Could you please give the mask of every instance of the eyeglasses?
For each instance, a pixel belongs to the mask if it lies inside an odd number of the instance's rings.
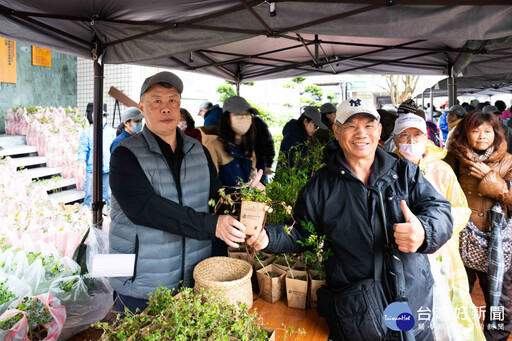
[[[401,133],[403,134],[398,134],[397,137],[398,142],[402,143],[411,141],[412,139],[416,142],[420,141],[422,139],[427,135],[423,133],[416,133],[412,135],[405,133]]]

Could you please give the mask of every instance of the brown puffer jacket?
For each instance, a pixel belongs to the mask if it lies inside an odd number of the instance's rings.
[[[507,153],[507,143],[502,143],[490,156],[484,163],[492,169],[482,180],[470,175],[469,167],[475,164],[473,160],[472,153],[470,149],[451,141],[448,147],[448,153],[445,160],[453,169],[466,196],[471,213],[471,219],[480,230],[485,231],[489,230],[489,224],[487,212],[497,200],[500,202],[505,213],[506,211],[506,205],[512,205],[512,191],[505,180],[512,180],[512,155]],[[459,169],[454,169],[457,163]]]

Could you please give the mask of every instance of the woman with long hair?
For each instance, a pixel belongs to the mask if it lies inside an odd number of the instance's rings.
[[[218,138],[205,141],[205,146],[209,151],[219,174],[219,178],[223,186],[236,186],[241,182],[246,183],[255,176],[256,158],[254,150],[254,143],[256,133],[253,114],[248,110],[252,108],[245,99],[239,96],[232,96],[224,101],[223,108],[224,111],[219,120],[219,134]],[[227,246],[224,242],[217,238],[212,245],[212,256],[227,256]]]
[[[466,196],[471,213],[470,220],[466,229],[473,228],[485,232],[489,231],[490,225],[488,217],[488,210],[498,201],[501,205],[503,212],[507,213],[507,205],[512,205],[512,192],[509,187],[512,180],[512,156],[506,152],[507,144],[504,138],[504,134],[497,116],[491,113],[483,113],[479,111],[472,111],[463,118],[454,130],[448,148],[448,154],[445,160],[453,169]],[[511,269],[505,267],[499,307],[491,307],[490,302],[488,273],[476,270],[474,264],[469,267],[470,261],[463,257],[471,292],[477,277],[487,305],[485,313],[484,332],[487,340],[507,340],[512,328],[511,303],[511,289],[510,285]],[[498,322],[498,328],[491,328],[491,317]],[[461,238],[461,248],[465,247]]]

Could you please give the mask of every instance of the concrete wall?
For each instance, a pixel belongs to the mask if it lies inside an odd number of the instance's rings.
[[[17,68],[17,84],[0,83],[0,134],[5,132],[4,112],[11,107],[15,105],[22,106],[31,106],[35,105],[50,106],[67,106],[76,107],[77,103],[77,58],[73,56],[63,54],[52,51],[52,67],[32,66],[32,50],[31,45],[17,42],[16,46]]]

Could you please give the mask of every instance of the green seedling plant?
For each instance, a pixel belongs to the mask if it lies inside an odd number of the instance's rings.
[[[13,292],[9,290],[9,288],[7,284],[7,280],[3,280],[5,281],[0,281],[0,305],[4,304],[13,300],[17,297],[16,296]]]
[[[48,331],[46,325],[53,321],[53,318],[50,312],[43,302],[36,297],[24,297],[15,308],[16,309],[26,313],[28,325],[28,331],[27,335],[29,340],[43,340],[46,338]],[[0,321],[0,329],[5,330],[9,330],[15,326],[23,317],[22,312],[9,317],[6,320]]]
[[[129,340],[133,341],[146,340],[177,340],[181,341],[196,340],[255,341],[268,340],[269,334],[262,328],[263,322],[262,317],[257,313],[250,313],[245,305],[236,306],[228,304],[226,300],[213,292],[202,288],[196,294],[192,288],[181,288],[177,295],[174,290],[159,287],[156,292],[150,295],[147,309],[141,313],[132,314],[126,309],[124,317],[119,314],[113,324],[102,322],[97,323],[92,326],[103,329],[102,341],[114,341]],[[293,327],[286,332],[293,333]]]
[[[307,222],[301,221],[300,224],[305,230],[309,232],[309,236],[303,241],[298,240],[297,243],[302,246],[306,248],[306,250],[304,253],[304,259],[305,263],[315,270],[319,276],[321,280],[325,279],[325,271],[323,263],[327,259],[334,254],[330,248],[326,249],[325,246],[326,235],[319,236],[312,222],[311,221]]]

